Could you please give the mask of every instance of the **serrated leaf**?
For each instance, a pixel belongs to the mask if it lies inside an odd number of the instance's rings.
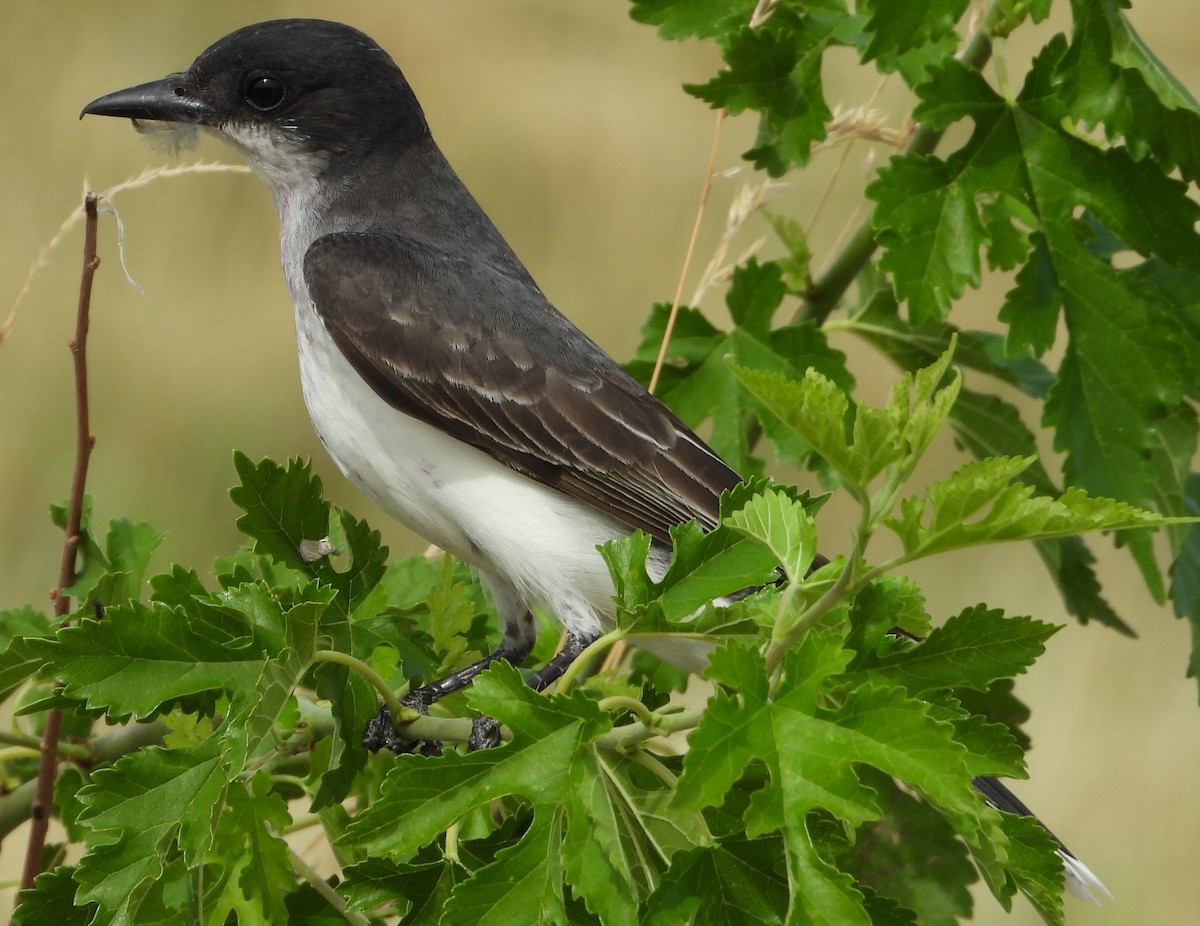
[[[45,614],[28,605],[22,608],[0,611],[0,702],[5,700],[38,671],[44,661],[43,657],[30,646],[29,638],[48,637],[52,630]]]
[[[498,922],[539,926],[549,923],[566,923],[566,914],[562,889],[562,862],[554,848],[563,840],[563,814],[561,810],[549,810],[534,822],[519,843],[498,853],[495,862],[481,869],[470,878],[454,887],[444,913],[448,922],[481,923]]]
[[[1185,180],[1195,180],[1200,174],[1200,104],[1150,50],[1125,17],[1121,0],[1100,0],[1092,2],[1073,1],[1071,5],[1075,26],[1070,48],[1060,68],[1062,93],[1077,118],[1092,126],[1102,126],[1109,139],[1126,143],[1139,159],[1151,153],[1167,170],[1177,166]]]
[[[753,497],[743,506],[734,511],[724,519],[724,523],[767,547],[782,566],[786,575],[797,580],[802,579],[807,573],[817,552],[815,523],[802,504],[780,492],[768,490]]]
[[[274,749],[272,735],[280,716],[290,705],[295,689],[312,663],[317,645],[317,634],[320,617],[334,597],[334,590],[314,583],[305,589],[304,597],[296,601],[282,614],[285,646],[275,657],[262,664],[261,673],[255,683],[253,693],[240,693],[233,701],[230,712],[222,729],[222,736],[227,745],[227,756],[233,766],[239,768],[249,760]]]
[[[727,621],[711,609],[699,612],[717,598],[771,582],[776,578],[777,560],[763,544],[723,525],[707,532],[694,521],[671,528],[673,559],[661,581],[653,581],[646,570],[651,540],[639,532],[604,544],[599,548],[609,566],[617,594],[619,625],[638,633],[655,633],[676,629],[694,633],[710,632]]]
[[[784,850],[780,840],[769,838],[758,840],[730,839],[709,847],[699,846],[676,856],[658,888],[648,901],[643,922],[648,926],[673,926],[678,923],[688,923],[694,926],[723,926],[769,924],[783,924],[788,908],[789,892],[786,874],[778,868]]]
[[[149,524],[135,523],[120,517],[109,522],[106,538],[106,551],[111,571],[124,573],[126,580],[122,591],[124,600],[137,600],[152,556],[166,535],[157,533]]]
[[[883,651],[891,651],[898,644],[895,628],[920,640],[929,634],[932,620],[925,606],[925,598],[919,587],[909,578],[895,574],[875,577],[860,589],[850,608],[850,631],[845,642],[846,647],[856,652],[852,667],[872,664]]]
[[[891,389],[887,406],[883,410],[860,404],[856,409],[850,436],[844,426],[850,404],[846,395],[830,380],[810,368],[799,383],[768,370],[747,368],[731,362],[729,366],[739,381],[788,427],[810,444],[861,498],[869,485],[887,466],[903,460],[906,473],[914,467],[951,409],[961,381],[956,373],[946,386],[941,386],[953,349],[953,341],[945,353],[929,366],[901,378]]]
[[[886,72],[900,69],[910,85],[920,79],[926,66],[950,53],[958,41],[955,26],[970,0],[935,0],[920,4],[892,3],[869,0],[858,5],[859,12],[870,16],[863,29],[870,38],[863,55],[863,61],[878,60],[880,69]]]
[[[74,874],[80,888],[77,900],[81,903],[96,902],[110,912],[136,902],[162,874],[165,861],[173,852],[176,839],[193,865],[212,839],[213,816],[226,781],[220,761],[211,743],[189,750],[144,749],[93,773],[92,782],[77,795],[84,808],[77,820],[87,830],[90,849]]]
[[[723,38],[722,50],[726,68],[705,84],[688,86],[684,89],[716,108],[724,108],[735,115],[748,109],[759,113],[762,119],[757,144],[743,156],[776,177],[792,166],[801,166],[808,161],[812,144],[825,136],[825,123],[832,117],[824,98],[821,77],[822,56],[829,45],[847,42],[857,33],[857,21],[839,3],[810,7],[802,17],[782,4],[758,29],[745,25]]]
[[[1023,673],[1044,651],[1044,641],[1061,628],[1026,617],[1005,617],[1001,611],[977,605],[947,619],[943,625],[931,631],[926,639],[901,652],[882,657],[863,670],[872,681],[903,686],[913,697],[939,689],[967,687],[985,690],[996,680]]]
[[[75,904],[77,886],[73,880],[74,867],[60,866],[50,871],[44,872],[36,877],[33,888],[21,891],[17,896],[12,918],[13,926],[89,926],[96,914],[97,904]]]
[[[426,844],[466,812],[504,794],[521,794],[539,808],[557,805],[567,787],[571,762],[585,733],[602,729],[606,724],[593,703],[579,696],[546,698],[526,688],[517,671],[504,663],[495,663],[475,680],[469,693],[472,706],[509,725],[515,739],[504,747],[467,754],[447,753],[439,757],[401,756],[382,784],[380,800],[358,816],[347,831],[347,842],[376,855],[400,858]]]
[[[233,785],[226,791],[224,811],[217,822],[213,850],[208,862],[223,867],[225,875],[221,883],[205,900],[213,907],[214,918],[223,919],[217,911],[238,909],[265,923],[286,923],[285,899],[296,887],[287,845],[280,835],[291,820],[285,800],[271,791],[270,777],[261,770],[244,785]]]
[[[367,761],[366,751],[361,748],[362,735],[368,720],[378,712],[378,696],[374,688],[358,672],[351,672],[346,667],[328,663],[320,666],[317,673],[317,694],[331,703],[335,726],[326,760],[321,762],[314,756],[310,772],[322,775],[320,786],[313,796],[310,812],[315,812],[345,800],[353,788],[356,776],[363,770]]]
[[[726,333],[716,328],[697,311],[686,307],[679,310],[655,393],[693,429],[711,420],[710,446],[737,472],[747,479],[761,472],[763,462],[753,455],[746,427],[749,418],[757,419],[781,458],[806,466],[811,450],[752,396],[738,389],[725,360],[728,356],[743,364],[799,378],[807,368],[816,368],[848,390],[853,384],[843,355],[830,347],[822,330],[808,322],[769,327],[785,294],[784,265],[774,261],[760,264],[753,259],[735,269],[726,301],[732,315],[741,322]],[[666,330],[668,306],[657,306],[643,330],[643,338],[635,359],[626,366],[643,383],[649,383]]]
[[[637,21],[659,26],[659,35],[665,39],[708,38],[719,36],[749,21],[757,0],[637,0],[631,5],[630,16]]]
[[[1058,846],[1051,834],[1032,817],[1003,814],[1002,825],[1009,838],[1010,851],[1009,863],[1012,880],[1028,898],[1048,926],[1060,926],[1064,923],[1063,908],[1064,883],[1062,861],[1056,854]]]
[[[264,459],[257,464],[239,452],[234,454],[234,464],[242,483],[230,490],[230,498],[246,513],[237,520],[238,530],[254,541],[254,551],[271,557],[294,569],[307,573],[310,565],[300,554],[300,543],[306,540],[318,540],[327,536],[329,525],[329,505],[324,499],[319,478],[311,474],[311,464],[297,460],[290,461],[286,470],[270,459]]]
[[[573,769],[572,790],[577,797],[576,811],[567,813],[568,837],[562,849],[563,863],[573,891],[602,922],[631,922],[637,919],[638,901],[654,891],[675,852],[697,845],[706,845],[712,840],[700,814],[670,807],[672,792],[650,776],[630,759],[607,751],[594,750],[586,753]],[[588,834],[572,833],[570,828],[586,828]]]
[[[901,539],[907,559],[971,545],[1021,539],[1050,539],[1092,531],[1159,525],[1164,519],[1130,505],[1107,499],[1092,498],[1079,489],[1070,489],[1058,499],[1034,496],[1032,487],[1013,482],[1032,460],[1015,458],[994,458],[965,464],[951,476],[930,486],[925,497],[911,497],[901,501],[901,516],[884,521]]]
[[[265,659],[245,624],[209,608],[203,620],[157,604],[151,607],[135,603],[128,606],[109,609],[103,621],[88,620],[60,631],[56,640],[35,641],[35,650],[65,685],[65,693],[94,707],[105,708],[112,716],[146,716],[171,699],[215,689],[247,694],[253,691]]]
[[[839,863],[862,881],[884,895],[894,898],[915,911],[922,926],[958,926],[960,919],[969,919],[974,908],[968,887],[978,879],[965,848],[956,840],[953,830],[934,808],[910,795],[885,776],[871,772],[868,777],[882,797],[886,812],[879,820],[868,822],[859,828],[852,844],[839,854]]]
[[[830,709],[818,696],[827,678],[843,671],[851,656],[834,633],[809,632],[785,659],[783,685],[769,698],[765,665],[757,651],[726,646],[712,656],[710,676],[740,692],[738,700],[718,690],[710,701],[687,754],[675,799],[682,807],[717,805],[751,760],[765,763],[772,782],[754,794],[745,817],[749,836],[782,829],[797,915],[819,922],[869,923],[863,897],[848,876],[829,865],[814,845],[805,822],[808,813],[821,807],[854,827],[881,815],[874,791],[865,787],[844,759],[847,752],[921,790],[935,804],[972,848],[987,858],[1004,839],[993,816],[983,810],[971,787],[965,751],[949,737],[946,725],[932,719],[923,703],[909,699],[899,690],[867,686],[852,688]]]

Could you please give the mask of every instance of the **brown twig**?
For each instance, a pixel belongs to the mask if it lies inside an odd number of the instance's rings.
[[[90,431],[86,350],[93,279],[100,262],[97,255],[98,195],[88,192],[84,197],[85,229],[83,263],[77,312],[75,337],[67,343],[73,358],[76,393],[76,455],[58,584],[53,595],[56,615],[62,620],[70,611],[70,599],[65,593],[75,581],[78,548],[82,540],[82,523],[87,470],[95,439]],[[53,792],[59,760],[58,742],[62,719],[62,712],[54,709],[48,715],[41,743],[42,754],[38,773],[36,794],[31,807],[31,825],[21,885],[22,889],[30,888],[40,871],[53,800]]]

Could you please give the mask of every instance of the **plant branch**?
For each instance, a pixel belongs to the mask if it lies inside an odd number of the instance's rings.
[[[148,723],[131,724],[116,732],[98,737],[85,746],[73,747],[87,749],[88,756],[86,765],[104,765],[146,746],[160,744],[168,731],[167,725],[161,719]],[[0,840],[30,817],[38,782],[34,778],[0,797]]]
[[[335,892],[325,879],[294,850],[289,847],[288,852],[293,869],[312,887],[316,890],[329,905],[340,914],[343,919],[354,926],[369,926],[371,920],[363,914],[348,910],[345,900]]]
[[[839,303],[851,284],[865,266],[877,248],[877,243],[870,218],[862,225],[822,276],[811,284],[803,303],[792,322],[805,317],[819,325],[823,324]],[[993,45],[990,30],[995,20],[995,3],[981,18],[968,43],[956,57],[962,63],[976,70],[982,69],[992,54]],[[904,151],[906,155],[930,154],[942,139],[943,131],[930,129],[927,125],[918,125]]]
[[[98,195],[88,192],[84,198],[85,228],[82,271],[77,309],[75,337],[68,344],[73,357],[76,403],[76,455],[58,583],[54,596],[56,616],[64,620],[70,611],[70,599],[63,593],[74,583],[78,549],[82,539],[82,524],[87,471],[95,439],[90,431],[86,350],[93,279],[100,262],[97,255]],[[31,812],[31,824],[21,884],[23,889],[31,888],[35,878],[40,872],[51,810],[59,756],[58,744],[63,712],[53,709],[48,714],[41,743],[42,754]]]
[[[404,707],[385,679],[369,665],[353,656],[333,650],[320,650],[314,654],[312,662],[328,662],[346,666],[359,674],[369,682],[377,691],[394,716],[400,715]]]
[[[594,742],[597,747],[621,751],[651,738],[696,727],[705,713],[700,709],[666,714],[658,713],[653,727],[639,721],[617,727],[598,737]]]

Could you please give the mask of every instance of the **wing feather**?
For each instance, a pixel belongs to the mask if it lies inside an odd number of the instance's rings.
[[[319,238],[306,253],[304,275],[310,298],[337,346],[380,397],[402,412],[433,425],[533,479],[564,492],[666,543],[670,526],[695,517],[708,526],[716,524],[719,494],[740,478],[684,424],[555,309],[523,270],[444,254],[418,240],[397,235],[340,233]]]

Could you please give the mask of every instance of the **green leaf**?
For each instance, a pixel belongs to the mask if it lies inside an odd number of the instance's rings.
[[[69,597],[85,603],[90,601],[92,592],[98,583],[110,570],[110,566],[91,529],[91,513],[93,501],[91,496],[85,494],[80,521],[80,542],[77,548],[74,580],[70,588],[63,591]],[[50,516],[53,524],[65,531],[67,525],[69,504],[65,503],[50,505]]]
[[[803,505],[782,492],[768,490],[754,496],[742,507],[734,511],[724,519],[724,523],[747,536],[759,541],[770,550],[783,568],[785,574],[798,580],[806,576],[816,554],[816,529],[815,524]]]
[[[262,758],[272,753],[275,747],[273,732],[282,713],[290,708],[294,690],[310,667],[316,650],[320,617],[334,597],[333,590],[313,583],[304,590],[305,594],[282,614],[285,631],[285,646],[278,656],[263,663],[261,673],[255,683],[253,692],[237,693],[222,731],[228,750],[228,759],[234,767],[241,768],[249,759]]]
[[[50,623],[44,614],[28,605],[22,608],[0,611],[0,702],[4,701],[38,671],[45,659],[30,646],[28,638],[47,637],[51,634]]]
[[[781,4],[758,29],[746,25],[722,38],[722,52],[726,68],[705,84],[688,86],[684,89],[716,108],[726,108],[733,116],[750,109],[761,115],[757,144],[743,156],[773,176],[779,176],[792,166],[801,166],[808,161],[812,144],[825,137],[825,123],[833,116],[825,102],[821,80],[821,66],[824,52],[830,45],[848,43],[857,33],[857,23],[840,2],[811,4],[802,16]]]
[[[1181,545],[1172,576],[1172,597],[1175,603],[1175,613],[1189,620],[1194,644],[1189,669],[1189,676],[1200,678],[1200,525],[1193,525]],[[1194,516],[1200,515],[1200,475],[1189,475],[1186,485],[1186,509],[1188,514]]]
[[[901,516],[884,521],[901,539],[907,560],[969,545],[1021,539],[1046,539],[1068,536],[1093,530],[1107,530],[1163,524],[1163,518],[1111,499],[1092,498],[1080,490],[1071,488],[1058,499],[1034,496],[1032,487],[1014,483],[1032,459],[993,458],[964,464],[953,475],[930,486],[925,497],[911,497],[901,501]]]
[[[210,607],[190,616],[158,604],[150,607],[134,603],[128,606],[109,609],[103,621],[86,620],[60,631],[57,640],[30,641],[37,653],[65,685],[65,695],[84,701],[88,706],[106,709],[113,717],[148,716],[165,703],[187,695],[216,690],[251,696],[262,671],[264,657],[245,624]]]
[[[650,538],[637,533],[606,543],[599,548],[608,563],[617,593],[619,625],[638,633],[680,630],[693,634],[711,632],[728,623],[726,617],[709,608],[703,613],[697,613],[718,598],[772,582],[777,576],[778,560],[764,544],[731,527],[721,525],[708,532],[693,521],[671,529],[673,558],[661,581],[655,582],[647,573],[647,557],[650,547]]]
[[[922,926],[958,926],[960,919],[970,919],[973,907],[969,886],[978,879],[965,848],[956,838],[953,830],[933,808],[897,787],[893,781],[878,773],[870,773],[868,778],[884,800],[886,812],[879,820],[867,822],[857,830],[854,841],[837,856],[840,865],[880,893],[896,900],[915,911]]]
[[[378,711],[378,696],[374,688],[359,674],[343,666],[327,663],[320,666],[317,672],[317,695],[331,703],[335,727],[326,761],[322,763],[314,755],[310,771],[321,774],[321,785],[313,797],[310,812],[316,812],[345,799],[353,789],[356,777],[366,765],[367,755],[361,744],[363,732],[367,723]]]
[[[859,14],[867,13],[869,17],[863,31],[871,37],[863,54],[863,61],[878,60],[880,69],[886,72],[900,69],[910,86],[918,81],[929,64],[951,54],[959,39],[954,28],[970,0],[932,0],[921,4],[893,3],[884,0],[869,0],[858,5]]]
[[[224,810],[217,822],[210,864],[220,865],[224,875],[210,887],[205,900],[214,921],[221,922],[226,918],[220,912],[237,910],[254,921],[269,923],[288,923],[284,900],[296,887],[287,845],[280,835],[291,822],[286,803],[279,795],[271,792],[270,776],[261,770],[243,785],[233,785],[226,792]]]
[[[538,926],[547,922],[565,923],[566,917],[562,887],[562,862],[556,849],[563,839],[563,814],[561,810],[548,810],[534,821],[519,843],[498,853],[495,862],[481,869],[470,879],[455,886],[443,914],[449,922],[470,923],[498,922]]]
[[[89,926],[96,912],[96,904],[85,904],[75,905],[76,885],[72,878],[75,868],[68,866],[59,866],[51,871],[40,874],[35,879],[33,888],[24,890],[18,894],[12,920],[13,926],[45,926],[50,923],[59,926]]]
[[[1051,834],[1033,817],[1002,814],[1002,825],[1009,838],[1010,851],[1009,860],[1011,875],[1016,884],[1030,901],[1045,923],[1055,926],[1061,926],[1064,922],[1063,910],[1064,880],[1062,860],[1056,855],[1058,845]]]
[[[583,754],[573,771],[572,789],[579,799],[576,812],[567,814],[568,838],[562,847],[563,863],[573,891],[602,922],[632,922],[637,920],[638,900],[647,897],[658,886],[661,876],[676,852],[712,842],[701,814],[671,807],[673,792],[634,760],[606,750],[592,750]],[[587,835],[572,831],[570,827],[586,827]]]
[[[1062,93],[1073,114],[1090,126],[1101,126],[1111,142],[1123,141],[1138,159],[1153,155],[1166,171],[1176,166],[1185,180],[1194,181],[1200,174],[1200,104],[1144,43],[1123,14],[1124,0],[1072,0],[1071,5],[1075,26],[1069,50],[1060,67]]]
[[[106,540],[106,551],[111,571],[123,573],[126,578],[120,600],[137,600],[140,596],[142,586],[152,555],[164,539],[165,534],[156,533],[150,525],[143,523],[134,523],[120,517],[109,522]]]
[[[92,783],[77,794],[84,807],[77,821],[88,830],[89,853],[82,859],[74,876],[80,887],[77,902],[95,902],[114,914],[139,902],[163,872],[165,860],[173,854],[176,840],[193,866],[212,838],[213,819],[226,780],[213,744],[205,744],[193,750],[145,749],[117,761],[113,766],[95,770]]]
[[[659,35],[665,39],[709,38],[723,35],[749,21],[757,0],[636,0],[631,5],[630,16],[637,21],[659,26]]]
[[[246,513],[237,520],[238,530],[254,541],[253,550],[302,572],[309,572],[310,565],[301,554],[300,546],[303,541],[315,541],[327,537],[329,530],[329,505],[324,499],[320,479],[311,474],[311,464],[297,460],[290,461],[286,470],[270,459],[265,459],[256,464],[239,452],[234,454],[234,464],[242,483],[230,490],[230,498]]]
[[[539,808],[557,806],[567,787],[572,761],[585,735],[600,732],[606,725],[594,704],[581,696],[545,698],[525,687],[517,670],[498,662],[479,676],[470,689],[471,706],[507,724],[515,733],[512,742],[500,748],[467,754],[447,753],[439,757],[401,756],[382,784],[381,799],[357,816],[347,832],[346,842],[373,854],[400,859],[426,844],[467,812],[505,794],[520,794]]]
[[[715,328],[696,309],[679,309],[656,394],[693,429],[710,420],[713,428],[708,442],[735,471],[748,478],[762,471],[762,461],[753,456],[746,426],[749,419],[757,419],[781,458],[807,466],[810,449],[753,397],[738,389],[726,362],[727,355],[742,364],[799,378],[807,368],[815,368],[848,390],[853,384],[843,355],[830,347],[822,331],[809,322],[770,327],[787,290],[784,281],[785,266],[778,262],[759,263],[753,259],[735,270],[726,300],[737,323],[728,333]],[[656,306],[647,324],[635,359],[626,366],[642,383],[649,383],[666,330],[669,307]]]
[[[854,413],[851,437],[845,427],[850,401],[835,383],[810,368],[799,383],[773,372],[729,364],[738,380],[787,426],[815,449],[842,477],[857,496],[865,495],[868,486],[885,468],[902,460],[905,472],[913,469],[952,407],[960,383],[957,375],[944,387],[940,385],[948,367],[953,344],[940,359],[915,374],[907,374],[893,387],[884,410],[860,404]]]
[[[710,676],[740,693],[737,699],[718,691],[709,702],[699,729],[693,735],[677,790],[676,803],[691,808],[718,804],[751,761],[762,760],[770,774],[770,785],[755,793],[745,817],[750,837],[780,829],[784,835],[794,902],[806,917],[822,922],[869,923],[862,895],[847,875],[832,867],[815,846],[805,821],[808,812],[823,808],[854,827],[882,814],[875,792],[864,786],[844,757],[849,754],[917,788],[945,815],[962,838],[985,859],[1004,841],[994,816],[983,808],[972,789],[966,751],[951,738],[946,725],[933,719],[926,704],[907,698],[902,691],[869,685],[852,688],[831,707],[819,695],[829,677],[842,673],[851,656],[833,633],[811,632],[785,657],[783,683],[769,698],[765,664],[757,651],[725,645],[711,657]]]
[[[901,685],[914,697],[939,689],[967,687],[986,690],[995,680],[1022,673],[1044,652],[1044,642],[1060,628],[1028,617],[1005,617],[1001,611],[978,605],[949,618],[944,625],[931,631],[926,639],[901,652],[881,658],[864,671],[872,682]]]
[[[929,635],[932,620],[926,609],[924,596],[916,583],[904,576],[882,575],[871,580],[860,589],[850,608],[850,630],[845,645],[857,653],[851,665],[855,668],[871,664],[882,652],[891,652],[899,643],[893,630],[898,629],[919,639]]]
[[[728,839],[715,846],[698,846],[675,856],[660,885],[648,900],[643,921],[647,926],[671,926],[678,923],[688,923],[697,926],[783,924],[788,908],[789,892],[786,874],[780,868],[783,846],[776,837],[756,840]]]

